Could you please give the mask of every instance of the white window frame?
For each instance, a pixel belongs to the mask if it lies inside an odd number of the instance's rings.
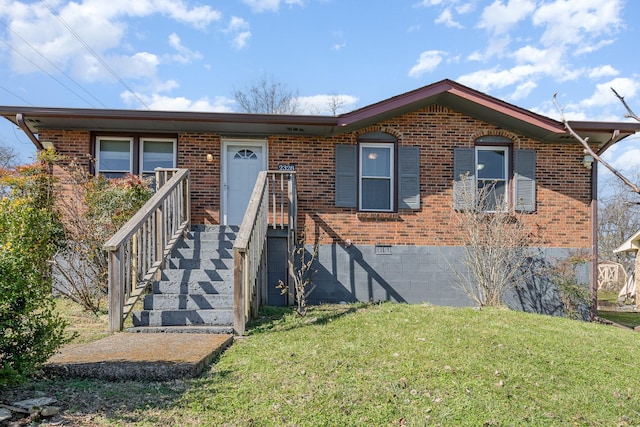
[[[475,166],[476,170],[475,177],[475,187],[477,192],[479,182],[486,181],[490,181],[495,182],[500,181],[505,183],[504,194],[505,199],[503,204],[506,210],[510,204],[510,190],[509,192],[510,184],[510,146],[498,146],[480,145],[475,147]],[[479,151],[500,151],[504,152],[504,166],[503,164],[504,176],[503,180],[494,178],[490,179],[479,179]],[[497,212],[494,210],[486,210],[486,212]]]
[[[144,170],[143,166],[144,164],[144,145],[146,141],[153,142],[171,142],[173,147],[172,150],[172,168],[176,168],[177,150],[177,140],[174,138],[164,138],[144,137],[139,138],[139,175],[150,174],[154,174],[156,170],[148,171]]]
[[[133,173],[133,152],[134,138],[132,137],[103,136],[98,136],[96,139],[96,174],[111,173],[121,173],[125,174],[129,173]],[[101,144],[103,140],[106,141],[129,141],[129,170],[104,170],[100,169],[101,163]]]
[[[362,142],[359,143],[358,154],[359,163],[358,172],[358,183],[359,187],[358,202],[359,211],[370,212],[394,212],[395,206],[395,188],[396,184],[395,169],[395,143],[372,143]],[[390,190],[389,198],[390,204],[389,209],[369,209],[363,208],[363,198],[362,183],[364,179],[384,179],[389,181],[389,192]],[[389,173],[389,177],[364,176],[362,170],[363,160],[362,162],[363,148],[387,148],[390,154],[389,157],[390,164]]]

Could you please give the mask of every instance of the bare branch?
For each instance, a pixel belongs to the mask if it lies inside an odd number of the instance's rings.
[[[621,102],[627,111],[628,113],[624,116],[628,118],[632,118],[639,122],[640,122],[640,116],[636,115],[625,101],[623,96],[619,95],[617,91],[612,87],[611,89],[612,91]]]
[[[557,100],[557,94],[554,94],[554,102],[561,115],[561,120],[569,133],[582,144],[586,152],[609,170],[617,177],[625,183],[625,185],[629,186],[633,192],[640,194],[640,188],[632,182],[620,172],[601,158],[591,147],[588,143],[588,139],[583,138],[573,130],[573,129],[565,118],[563,108],[561,108]]]

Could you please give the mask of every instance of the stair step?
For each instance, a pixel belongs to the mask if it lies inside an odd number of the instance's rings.
[[[178,241],[166,262],[159,281],[154,282],[152,286],[152,294],[146,295],[143,301],[143,310],[132,313],[133,327],[130,332],[175,332],[232,333],[234,313],[233,306],[234,275],[233,268],[233,242],[236,238],[238,227],[200,225],[192,228],[184,239]]]
[[[227,326],[233,325],[234,316],[233,309],[207,309],[203,310],[143,310],[139,312],[135,312],[132,319],[134,327],[143,326],[150,326],[154,327],[163,326],[179,326],[202,325]]]
[[[171,258],[176,259],[233,259],[233,250],[224,248],[220,249],[206,248],[199,249],[185,248],[175,248],[171,254]]]
[[[231,270],[233,267],[233,259],[225,259],[207,258],[197,259],[175,258],[168,258],[166,264],[166,269],[193,269],[216,270]]]
[[[191,310],[214,309],[233,309],[233,294],[152,294],[144,296],[144,310]]]
[[[200,326],[145,326],[128,328],[126,332],[139,333],[188,333],[211,334],[233,334],[233,326],[228,326],[202,325]]]
[[[230,282],[192,281],[162,281],[160,282],[154,282],[152,288],[153,294],[181,294],[200,295],[207,294],[211,295],[220,294],[233,294],[234,284]]]
[[[166,269],[162,271],[161,277],[161,281],[197,282],[221,282],[229,280],[233,280],[233,271],[229,269],[224,270],[208,269]]]

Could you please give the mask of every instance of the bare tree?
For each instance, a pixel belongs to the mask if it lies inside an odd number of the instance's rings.
[[[235,99],[238,103],[244,112],[251,113],[274,114],[295,114],[299,112],[298,97],[298,92],[289,90],[285,84],[268,77],[262,76],[255,82],[246,87],[244,90],[236,90],[234,94]]]
[[[557,94],[554,94],[554,102],[561,115],[561,120],[569,133],[579,142],[583,145],[585,153],[591,155],[594,159],[605,167],[625,184],[632,191],[640,195],[640,187],[635,184],[626,176],[607,162],[603,160],[599,154],[603,152],[609,147],[617,142],[620,137],[619,132],[614,132],[608,142],[596,152],[593,149],[588,142],[588,138],[581,137],[569,124],[564,115],[563,108],[557,103]],[[640,123],[640,116],[634,113],[626,102],[623,97],[616,92],[614,88],[611,88],[612,91],[624,106],[627,111],[626,118],[632,118]]]
[[[529,269],[532,259],[529,248],[532,241],[530,229],[510,211],[507,201],[497,196],[491,184],[478,187],[473,185],[461,185],[456,197],[466,208],[453,217],[456,229],[461,230],[461,237],[464,243],[463,254],[456,265],[451,265],[458,287],[480,307],[501,305],[504,294],[524,280],[523,271]],[[468,181],[469,177],[462,177],[463,182]]]
[[[0,168],[10,168],[14,167],[19,163],[20,157],[14,148],[10,146],[0,143]]]
[[[598,249],[600,261],[605,260],[621,263],[629,274],[633,271],[633,254],[628,252],[618,253],[612,253],[624,241],[640,229],[640,196],[631,190],[621,181],[614,177],[610,177],[605,186],[609,191],[599,199],[598,208]],[[630,174],[635,182],[640,182],[640,169]]]

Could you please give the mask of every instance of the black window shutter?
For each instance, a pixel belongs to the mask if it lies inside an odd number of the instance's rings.
[[[514,179],[514,188],[515,210],[522,212],[534,212],[536,208],[536,183],[535,178],[536,158],[536,154],[535,150],[515,150]]]
[[[412,146],[408,147],[398,147],[398,177],[399,181],[398,188],[399,189],[398,204],[400,209],[420,209],[420,178],[419,174],[420,170],[419,147]]]
[[[336,145],[335,158],[335,206],[340,207],[357,207],[357,146],[353,145]]]
[[[459,210],[466,210],[474,208],[475,200],[475,150],[472,148],[454,148],[454,169],[453,198],[454,209]]]

